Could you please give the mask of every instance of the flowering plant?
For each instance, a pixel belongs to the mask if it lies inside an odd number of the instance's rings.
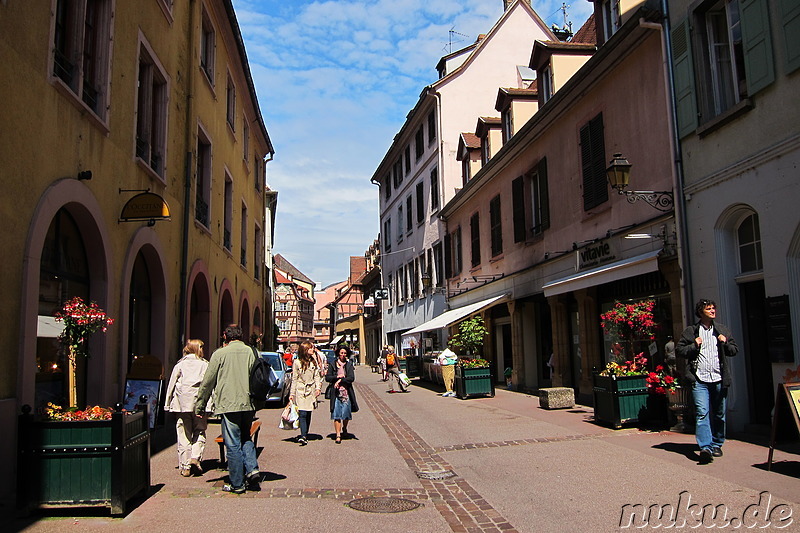
[[[601,376],[639,376],[648,374],[646,367],[647,359],[641,353],[636,355],[630,360],[626,360],[622,357],[608,363],[603,371],[599,372]]]
[[[649,389],[657,394],[662,394],[666,395],[666,393],[675,394],[677,388],[679,388],[679,384],[677,379],[666,371],[662,365],[656,366],[654,371],[649,372],[645,380]]]
[[[655,325],[653,310],[655,306],[655,300],[651,299],[625,304],[617,301],[612,309],[600,315],[601,327],[614,341],[632,341],[636,339],[646,339],[651,340],[655,339],[654,331]]]
[[[490,365],[487,360],[478,358],[479,359],[459,359],[459,364],[464,368],[469,368],[467,369],[476,368],[488,368]]]
[[[48,403],[45,409],[45,416],[47,420],[60,421],[76,421],[99,420],[108,420],[112,418],[113,408],[103,408],[99,406],[89,407],[83,410],[79,410],[75,407],[67,408],[66,409],[52,403]]]
[[[58,338],[61,345],[67,348],[69,358],[74,367],[77,354],[88,356],[85,344],[91,335],[99,330],[105,332],[109,326],[115,321],[106,314],[94,301],[87,304],[79,297],[74,297],[65,303],[63,307],[55,315],[55,320],[64,322],[64,328]]]

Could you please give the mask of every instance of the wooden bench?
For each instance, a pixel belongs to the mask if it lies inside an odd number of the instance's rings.
[[[257,448],[257,444],[258,436],[262,422],[256,419],[252,423],[250,429],[250,437],[253,442],[255,447]],[[215,441],[219,446],[219,462],[220,466],[225,465],[226,461],[224,440],[222,436],[220,436],[215,439]]]

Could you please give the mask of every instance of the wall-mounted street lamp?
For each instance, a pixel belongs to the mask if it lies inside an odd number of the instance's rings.
[[[672,210],[674,203],[673,191],[629,191],[625,190],[629,185],[631,165],[627,159],[623,157],[621,153],[615,153],[607,170],[607,178],[612,189],[617,190],[620,195],[626,195],[628,203],[634,203],[638,200],[642,200],[658,210],[666,212]]]
[[[422,272],[421,278],[422,286],[425,291],[429,290],[433,293],[440,292],[444,293],[445,289],[444,287],[432,287],[432,276],[428,270]]]

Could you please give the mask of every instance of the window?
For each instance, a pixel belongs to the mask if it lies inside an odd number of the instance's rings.
[[[740,264],[740,272],[743,273],[761,271],[763,267],[759,222],[757,214],[753,213],[744,219],[737,229],[737,236]]]
[[[242,203],[241,210],[241,251],[240,262],[241,266],[246,267],[247,263],[247,225],[248,221],[247,218],[248,214],[246,205]]]
[[[462,256],[461,233],[461,229],[459,225],[453,232],[446,236],[445,249],[446,256],[445,260],[448,270],[446,273],[447,278],[457,276],[462,271]]]
[[[161,177],[164,178],[164,158],[166,146],[167,112],[167,100],[169,91],[164,71],[156,61],[150,49],[145,43],[141,43],[139,50],[138,80],[136,126],[136,156]]]
[[[550,64],[548,63],[542,70],[542,74],[540,82],[540,92],[542,96],[542,103],[547,102],[554,94],[554,90],[553,72]]]
[[[424,197],[424,182],[421,182],[416,185],[417,217],[417,222],[421,223],[425,220]]]
[[[500,196],[496,195],[490,202],[490,232],[492,257],[495,257],[503,252],[502,235],[502,221]]]
[[[550,227],[549,202],[547,171],[547,162],[545,157],[538,164],[535,170],[531,172],[530,176],[532,222],[531,230],[534,235],[539,234]]]
[[[427,124],[428,122],[428,134],[429,144],[433,144],[436,139],[436,119],[435,112],[431,111],[428,115]]]
[[[438,168],[432,168],[430,175],[430,199],[431,211],[436,211],[439,207],[439,193],[438,172]]]
[[[405,174],[407,175],[410,173],[411,169],[411,149],[410,145],[407,145],[405,149],[404,155],[405,159]]]
[[[398,209],[398,224],[397,229],[398,237],[397,241],[398,243],[402,242],[404,237],[404,233],[403,226],[405,219],[403,215],[403,207],[402,202]]]
[[[605,41],[608,41],[613,34],[620,28],[620,9],[619,0],[603,0],[601,4],[601,22],[603,30],[603,36]]]
[[[705,0],[687,18],[676,23],[672,31],[672,51],[679,136],[684,136],[695,131],[698,125],[707,123],[719,116],[748,109],[751,105],[745,100],[772,83],[775,78],[770,21],[776,15],[771,12],[767,0]]]
[[[223,241],[223,246],[228,252],[232,251],[232,237],[231,233],[232,229],[232,207],[233,185],[232,178],[227,174],[225,175],[224,198],[224,218]]]
[[[391,176],[387,176],[383,181],[384,193],[384,197],[387,202],[391,197],[392,191],[392,187]]]
[[[53,56],[52,72],[54,77],[60,80],[73,95],[93,112],[98,118],[105,119],[108,105],[108,90],[110,67],[110,52],[112,17],[112,0],[57,0],[54,13]]]
[[[423,127],[424,126],[420,125],[415,137],[415,151],[416,159],[419,160],[423,156],[424,152],[424,132]]]
[[[196,168],[196,179],[195,183],[196,193],[195,216],[195,220],[207,228],[210,228],[209,217],[210,188],[211,182],[211,145],[207,138],[202,131],[198,131],[197,157]]]
[[[417,258],[414,258],[411,263],[407,264],[407,269],[409,280],[409,293],[408,295],[410,301],[418,297],[418,278],[419,274],[418,263]]]
[[[513,116],[511,112],[511,106],[502,111],[501,115],[502,135],[503,143],[507,143],[513,135]]]
[[[226,88],[226,116],[227,122],[232,130],[235,131],[235,119],[236,97],[236,93],[232,78],[229,75]]]
[[[413,197],[409,195],[406,200],[406,231],[410,234],[413,230]]]
[[[214,86],[214,69],[216,41],[215,31],[208,14],[203,8],[200,50],[200,65],[201,69],[205,74],[212,87]]]
[[[393,173],[394,187],[398,188],[401,183],[402,183],[403,179],[402,159],[398,158],[393,167]]]
[[[600,205],[608,200],[605,153],[602,114],[599,114],[580,129],[580,139],[581,151],[584,210],[589,210]]]
[[[466,184],[471,178],[471,162],[470,155],[469,151],[466,156],[462,161],[462,185],[466,185]]]
[[[525,242],[527,233],[526,222],[524,183],[524,179],[521,175],[512,181],[512,213],[514,237],[514,243]]]
[[[391,219],[384,220],[384,240],[383,238],[384,246],[384,251],[388,253],[391,251],[392,246],[391,223]]]
[[[263,189],[265,185],[263,181],[263,177],[265,174],[262,161],[257,155],[254,160],[254,185],[256,190],[260,193]]]
[[[260,280],[260,272],[263,265],[262,246],[263,239],[261,229],[260,227],[256,225],[254,231],[254,254],[253,271],[255,280]]]
[[[444,257],[441,241],[433,246],[433,272],[431,273],[432,277],[432,285],[439,287],[443,287],[445,282]]]
[[[481,261],[480,246],[480,234],[479,213],[477,212],[471,216],[470,221],[471,251],[471,266],[475,267],[479,265]]]
[[[248,122],[246,115],[243,115],[243,128],[242,132],[243,140],[243,159],[248,163],[249,155],[249,136],[250,130]]]
[[[277,325],[280,331],[286,331],[289,329],[288,322],[287,320],[277,320]]]

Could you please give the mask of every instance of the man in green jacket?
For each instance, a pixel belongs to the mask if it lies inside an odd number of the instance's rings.
[[[250,428],[255,415],[255,408],[250,393],[250,374],[255,361],[255,354],[253,349],[242,341],[242,329],[236,324],[227,326],[223,334],[224,345],[213,353],[199,390],[195,409],[199,415],[214,390],[215,395],[214,414],[221,416],[221,429],[227,456],[230,484],[224,485],[223,491],[241,494],[248,489],[254,491],[260,490],[260,474],[258,467],[255,447],[250,435]]]

